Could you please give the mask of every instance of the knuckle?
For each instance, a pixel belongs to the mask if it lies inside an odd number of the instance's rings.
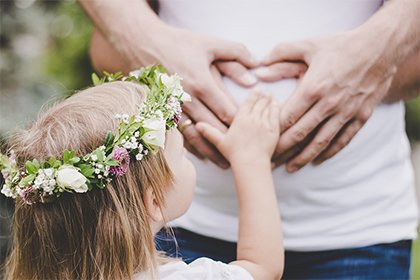
[[[350,104],[343,108],[342,113],[342,118],[345,120],[349,120],[353,118],[355,114],[355,108],[354,104]]]
[[[322,89],[319,85],[317,86],[312,87],[308,89],[305,96],[308,101],[312,102],[321,98],[322,96]]]
[[[337,96],[333,96],[335,97],[328,98],[326,101],[324,108],[325,111],[330,113],[335,111],[340,103],[340,98]]]
[[[194,133],[193,130],[184,129],[183,133],[185,140],[193,146],[195,146],[199,143],[202,142],[202,137],[198,133]]]
[[[299,143],[303,141],[306,138],[307,134],[304,130],[300,129],[296,129],[293,133],[293,139],[294,141]]]
[[[338,151],[345,147],[349,144],[350,140],[350,138],[348,137],[343,137],[338,140],[337,141],[337,149]]]
[[[290,115],[286,115],[281,124],[281,127],[285,128],[289,128],[290,127],[295,123],[294,118]]]
[[[330,142],[329,139],[324,138],[322,139],[318,139],[314,141],[314,145],[317,151],[319,151],[323,150],[327,147]]]
[[[203,82],[195,82],[192,86],[196,96],[202,96],[205,91],[207,87]]]
[[[218,116],[221,121],[225,123],[231,123],[235,115],[233,112],[226,111],[222,111],[224,112],[221,112]]]
[[[367,121],[370,117],[373,111],[373,110],[369,108],[365,108],[361,110],[358,115],[358,120],[363,124],[367,122]]]

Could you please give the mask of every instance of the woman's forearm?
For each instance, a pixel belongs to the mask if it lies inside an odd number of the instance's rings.
[[[111,67],[117,68],[112,63],[124,61],[118,68],[123,67],[133,68],[133,64],[137,66],[149,64],[154,62],[146,61],[149,56],[147,54],[154,51],[150,43],[159,38],[159,33],[163,28],[168,27],[158,17],[145,0],[131,1],[106,1],[106,5],[102,0],[78,0],[81,5],[91,19],[103,38],[97,34],[93,37],[91,52],[94,56],[92,58],[99,71],[104,68],[109,69],[109,67],[101,67],[101,60],[110,54]],[[133,57],[139,60],[145,60],[143,64],[142,61],[134,61]]]
[[[399,66],[397,71],[394,77],[389,90],[387,94],[382,101],[386,103],[396,102],[402,100],[408,100],[416,97],[420,95],[420,49],[419,49],[410,55],[406,61]]]

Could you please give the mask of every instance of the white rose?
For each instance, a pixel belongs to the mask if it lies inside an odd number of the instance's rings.
[[[83,193],[88,191],[88,187],[86,184],[86,177],[79,172],[75,167],[67,165],[63,165],[57,172],[57,174],[56,181],[59,186],[64,187],[68,189],[71,189],[78,193]]]
[[[169,76],[165,73],[160,75],[160,78],[163,84],[169,89],[173,89],[173,96],[178,97],[178,98],[181,96],[180,100],[183,102],[187,102],[191,101],[191,97],[188,93],[184,92],[182,85],[181,87],[181,82],[182,78],[177,75],[179,74],[175,74],[171,76]]]
[[[165,140],[166,126],[166,122],[165,120],[153,119],[148,119],[144,121],[143,125],[147,132],[143,135],[141,139],[146,143],[157,149],[159,147],[160,147],[164,148]]]

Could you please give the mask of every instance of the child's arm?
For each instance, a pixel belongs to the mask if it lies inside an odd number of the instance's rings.
[[[279,136],[279,106],[273,102],[270,94],[265,93],[260,96],[260,90],[254,89],[236,115],[232,124],[226,134],[205,123],[198,123],[197,128],[211,143],[215,145],[231,164],[235,179],[239,202],[240,213],[239,218],[239,231],[237,255],[237,260],[231,263],[242,267],[249,271],[255,279],[280,279],[283,271],[284,261],[284,253],[280,220],[277,201],[272,177],[270,160]]]

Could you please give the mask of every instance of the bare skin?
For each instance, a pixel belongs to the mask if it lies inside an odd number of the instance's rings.
[[[418,27],[419,1],[393,0],[363,25],[351,31],[292,43],[278,45],[263,61],[267,71],[257,71],[257,77],[262,80],[271,81],[293,77],[301,78],[297,89],[284,105],[281,116],[282,132],[272,160],[276,166],[287,162],[287,170],[292,173],[312,161],[320,163],[332,157],[347,145],[367,120],[379,102],[393,102],[414,97],[419,94],[419,56]],[[176,72],[184,77],[185,89],[193,95],[195,101],[185,107],[186,116],[196,122],[205,121],[225,132],[238,108],[221,81],[221,75],[226,75],[242,86],[252,86],[256,81],[247,69],[257,66],[258,62],[252,61],[252,55],[242,46],[191,32],[170,27],[160,21],[147,5],[138,4],[142,17],[133,6],[124,11],[125,22],[117,24],[111,20],[115,13],[111,15],[112,7],[101,7],[100,12],[95,10],[95,1],[80,1],[104,36],[97,32],[93,37],[91,49],[93,63],[98,70],[117,71],[127,71],[159,61],[172,72]],[[194,125],[190,125],[183,132],[187,149],[201,159],[208,158],[222,168],[228,168],[228,162],[196,129]],[[146,21],[152,24],[153,28],[141,28],[141,24]],[[227,50],[228,46],[236,48],[236,56]],[[151,40],[150,35],[163,34]],[[205,51],[190,50],[190,46]],[[169,44],[172,49],[164,51]],[[330,63],[337,60],[341,63]],[[114,26],[107,26],[112,22]]]

